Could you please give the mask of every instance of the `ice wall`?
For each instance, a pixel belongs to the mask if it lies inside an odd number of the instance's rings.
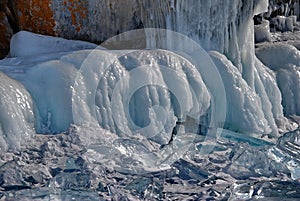
[[[262,134],[278,134],[278,128],[284,120],[281,104],[281,94],[276,83],[275,74],[259,61],[254,55],[254,25],[252,19],[254,15],[265,11],[267,7],[267,1],[263,0],[248,1],[244,0],[214,0],[208,1],[204,0],[150,1],[141,0],[116,2],[112,0],[100,1],[67,1],[53,0],[50,5],[54,12],[52,16],[56,23],[53,29],[59,35],[71,38],[80,38],[92,41],[103,41],[114,35],[130,30],[144,27],[165,28],[179,32],[202,46],[207,50],[214,50],[213,56],[220,72],[224,76],[223,82],[227,92],[235,97],[228,105],[226,124],[233,130],[238,130],[245,133],[256,132]],[[146,127],[155,121],[154,128],[162,131],[162,135],[158,135],[155,140],[162,144],[167,143],[176,121],[186,115],[190,115],[197,119],[206,112],[210,105],[209,98],[220,99],[212,89],[218,87],[213,85],[209,74],[205,74],[205,68],[196,71],[200,74],[197,78],[193,78],[193,65],[169,51],[140,51],[128,58],[117,59],[122,53],[131,53],[127,51],[121,52],[96,50],[95,59],[100,62],[92,66],[102,66],[116,60],[110,71],[105,72],[104,78],[100,79],[99,69],[91,69],[87,71],[87,77],[77,80],[79,90],[75,97],[80,105],[76,121],[97,119],[103,127],[117,133],[138,133],[141,127]],[[45,38],[35,35],[28,37],[26,32],[21,32],[19,36],[13,37],[11,55],[19,58],[8,59],[3,71],[13,78],[22,82],[30,93],[36,106],[35,120],[37,131],[45,133],[49,132],[54,133],[65,131],[74,120],[71,107],[73,99],[72,92],[77,70],[81,68],[90,51],[72,51],[77,49],[94,47],[93,45],[50,38]],[[184,110],[179,112],[172,94],[163,88],[144,87],[132,95],[132,100],[125,99],[120,102],[113,102],[112,97],[123,97],[132,86],[134,78],[130,73],[133,67],[147,64],[157,70],[153,73],[143,68],[140,72],[145,82],[162,84],[168,89],[172,88],[170,77],[164,75],[162,69],[156,69],[160,62],[176,70],[180,78],[172,77],[181,84],[178,88],[186,99]],[[167,37],[165,48],[170,50],[185,46],[185,41],[176,40]],[[165,38],[158,36],[152,38],[145,34],[147,44],[161,44],[161,40]],[[165,116],[155,110],[157,104],[162,105],[166,112],[168,118],[165,125],[161,126]],[[20,66],[21,73],[16,73],[14,68],[6,68],[12,66]],[[117,121],[113,115],[113,108],[119,111]],[[147,106],[148,109],[136,111],[134,107]],[[94,89],[92,85],[98,82],[102,83]],[[196,91],[197,97],[191,96],[192,91]],[[121,88],[118,84],[120,80],[124,82]],[[235,109],[240,111],[240,115],[235,115]],[[156,121],[158,116],[162,117],[161,121]],[[133,118],[133,122],[128,118],[128,114]],[[212,98],[207,92],[212,92]],[[27,42],[24,38],[31,38]],[[17,38],[21,40],[14,43]],[[44,47],[38,46],[40,42]],[[125,107],[125,102],[130,107]],[[243,123],[238,122],[243,118]],[[96,106],[92,105],[94,100]],[[238,107],[234,108],[235,103]]]
[[[133,137],[140,134],[161,144],[167,144],[171,139],[172,133],[177,121],[185,121],[186,115],[198,119],[207,113],[210,106],[210,94],[197,69],[190,61],[172,52],[164,50],[122,50],[118,51],[104,50],[100,47],[94,50],[87,50],[73,51],[72,48],[83,47],[90,48],[90,44],[76,41],[67,41],[62,39],[36,35],[25,32],[19,32],[13,39],[11,52],[15,57],[0,61],[0,69],[12,78],[21,82],[30,94],[35,107],[28,112],[34,111],[34,122],[37,133],[58,133],[66,131],[72,123],[81,125],[94,123],[123,137]],[[45,44],[28,51],[30,44]],[[1,80],[2,85],[8,85],[8,80]],[[53,53],[53,46],[56,47],[57,53]],[[52,40],[60,42],[50,45]],[[22,121],[22,116],[17,116],[18,120]],[[9,112],[14,113],[11,109],[7,108]],[[15,134],[21,134],[18,129]],[[7,135],[7,130],[2,134]]]
[[[0,62],[0,69],[14,79],[20,81],[30,93],[34,103],[35,125],[37,133],[59,133],[67,130],[71,123],[80,124],[96,123],[102,127],[122,136],[129,136],[141,134],[161,144],[166,144],[170,140],[174,128],[177,121],[186,121],[186,116],[193,118],[195,122],[193,126],[200,124],[208,129],[211,125],[209,121],[200,121],[200,119],[209,116],[213,103],[212,99],[217,100],[228,108],[222,108],[227,114],[227,119],[215,122],[214,127],[224,122],[226,127],[232,130],[250,134],[277,134],[277,126],[283,118],[282,113],[280,94],[273,73],[256,59],[255,72],[255,88],[251,88],[243,78],[241,73],[226,56],[218,52],[214,52],[211,54],[217,67],[217,71],[221,76],[218,81],[213,73],[215,66],[205,60],[205,55],[210,58],[204,50],[196,51],[198,44],[194,42],[189,45],[188,40],[185,40],[186,44],[177,45],[165,44],[175,51],[159,50],[105,50],[101,47],[94,50],[85,50],[73,51],[79,47],[91,48],[91,44],[32,34],[27,32],[21,32],[13,37],[11,53],[15,58],[8,58]],[[183,41],[187,38],[182,34],[166,42]],[[44,44],[28,52],[29,44]],[[221,85],[224,85],[227,96],[220,96]],[[53,47],[56,48],[57,53],[53,53]],[[181,53],[185,49],[187,54]],[[271,99],[275,105],[271,106]]]
[[[165,28],[179,32],[186,35],[200,44],[204,49],[218,51],[226,55],[231,62],[237,67],[250,87],[254,88],[255,83],[254,72],[255,65],[254,44],[254,33],[253,16],[260,13],[266,12],[268,7],[268,0],[220,0],[191,0],[187,1],[183,0],[169,1],[149,0],[126,0],[122,1],[110,0],[96,1],[86,0],[81,1],[67,0],[50,0],[48,9],[52,10],[51,20],[55,21],[55,25],[48,32],[62,37],[76,39],[83,39],[89,41],[102,42],[120,33],[141,28]],[[27,8],[21,9],[19,18],[26,22],[28,26],[33,22],[23,19],[26,12],[32,11],[33,15],[40,15],[32,8]],[[35,0],[30,3],[34,7],[35,4],[39,5]],[[35,31],[34,27],[25,27],[24,28]],[[42,20],[46,16],[40,16]]]

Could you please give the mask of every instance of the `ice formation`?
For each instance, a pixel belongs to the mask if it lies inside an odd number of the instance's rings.
[[[273,73],[265,66],[255,58],[254,49],[254,25],[252,19],[254,15],[267,11],[269,1],[261,0],[259,1],[249,1],[245,2],[239,1],[224,1],[220,3],[217,1],[210,1],[208,4],[201,1],[194,2],[191,10],[190,2],[184,1],[176,1],[173,7],[178,12],[172,13],[167,17],[166,27],[184,34],[201,44],[205,49],[212,50],[216,50],[225,55],[238,70],[243,80],[245,80],[250,89],[260,97],[262,106],[255,106],[263,110],[267,123],[264,128],[272,127],[272,133],[276,135],[277,133],[278,122],[284,122],[281,104],[281,96]],[[191,12],[184,12],[189,9]],[[215,16],[213,13],[219,13]],[[233,13],[228,16],[227,13]]]
[[[254,27],[252,17],[256,14],[266,11],[267,7],[267,1],[237,1],[233,3],[227,0],[221,3],[217,1],[204,2],[195,1],[190,12],[185,11],[191,8],[191,2],[183,1],[169,2],[171,11],[165,17],[165,27],[183,34],[187,38],[173,37],[171,32],[145,32],[146,42],[146,48],[162,48],[170,51],[153,50],[149,51],[110,51],[97,49],[93,51],[77,51],[75,50],[95,48],[95,45],[86,42],[72,41],[22,32],[15,35],[12,40],[10,57],[1,62],[1,69],[11,77],[21,82],[30,93],[34,103],[35,125],[36,131],[40,133],[57,133],[66,131],[71,123],[86,123],[96,121],[103,127],[113,132],[130,136],[135,133],[142,133],[149,138],[161,144],[167,144],[170,140],[176,121],[186,121],[186,116],[192,117],[195,123],[207,128],[222,126],[245,133],[270,134],[276,136],[284,118],[281,105],[281,95],[276,82],[274,73],[259,61],[254,54]],[[205,62],[205,51],[193,52],[198,43],[208,50],[213,49],[221,53],[212,53],[222,79],[214,71],[214,65],[211,61]],[[223,84],[230,102],[226,104],[226,96],[222,92]],[[151,21],[142,19],[145,26],[151,26]],[[161,15],[154,12],[156,19],[163,19]],[[220,113],[226,109],[227,118]],[[163,26],[157,20],[155,25],[159,27]],[[210,17],[214,12],[219,14],[214,17]],[[195,41],[189,48],[191,39]],[[85,65],[92,67],[86,70]],[[236,115],[236,108],[240,113]],[[108,65],[110,70],[106,69]]]
[[[255,43],[264,42],[271,42],[270,28],[269,21],[265,20],[263,20],[261,24],[257,25],[255,25]]]
[[[280,43],[276,44],[270,44],[257,48],[256,53],[258,57],[264,64],[268,66],[275,71],[276,75],[277,82],[281,92],[283,98],[282,103],[284,110],[285,115],[300,115],[300,109],[298,101],[300,97],[299,94],[299,76],[300,56],[300,52],[293,46],[288,44]]]
[[[75,119],[78,123],[88,123],[87,120],[97,118],[101,126],[113,132],[124,136],[139,133],[162,144],[166,144],[171,138],[172,131],[175,126],[176,121],[181,121],[185,119],[186,115],[192,116],[198,119],[207,112],[210,105],[210,95],[200,75],[195,67],[187,60],[171,52],[159,50],[127,51],[121,51],[117,52],[94,50],[89,56],[81,68],[82,73],[77,77],[74,89],[73,102]],[[72,61],[74,57],[78,57],[78,52],[75,53],[69,57],[64,57],[64,61],[68,60]],[[91,91],[91,96],[87,95],[87,91]],[[95,96],[94,105],[91,99]],[[84,104],[77,109],[78,104]],[[90,68],[95,65],[97,68]],[[94,80],[92,83],[88,80]],[[83,108],[88,109],[85,112]]]
[[[227,103],[227,113],[226,122],[225,126],[231,129],[235,129],[240,132],[257,133],[270,133],[271,131],[268,123],[265,117],[264,112],[262,108],[262,103],[257,93],[253,91],[242,77],[241,73],[238,70],[225,56],[219,53],[215,52],[210,52],[218,68],[224,83],[226,87]],[[245,115],[245,111],[247,111],[247,115]],[[256,121],[259,119],[261,121]],[[251,131],[248,129],[251,128]],[[231,111],[235,111],[234,113]]]
[[[31,96],[25,88],[18,82],[10,78],[4,74],[0,73],[1,84],[0,85],[0,101],[1,99],[0,106],[1,111],[0,116],[0,144],[1,152],[5,151],[8,149],[12,150],[16,150],[20,148],[20,145],[25,145],[28,140],[34,135],[34,120],[33,105],[32,101]]]

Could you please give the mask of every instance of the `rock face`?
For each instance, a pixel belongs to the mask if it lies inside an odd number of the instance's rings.
[[[29,0],[12,0],[11,2],[14,13],[17,13],[16,19],[19,30],[25,30],[37,33],[58,36],[71,39],[79,39],[97,42],[101,42],[108,38],[124,31],[131,30],[135,28],[142,28],[143,25],[139,17],[144,9],[141,4],[143,2],[138,0],[133,1],[129,0],[120,1],[110,0],[93,1],[89,0]]]
[[[10,26],[6,15],[5,12],[0,12],[0,28],[1,32],[0,37],[0,59],[5,56],[8,52],[9,51],[9,47],[10,39],[13,34],[13,31]]]
[[[244,0],[238,0],[234,2],[226,0],[219,1],[215,0],[208,2],[205,0],[194,0],[190,1],[178,0],[163,1],[155,0],[123,0],[121,1],[113,0],[16,0],[12,0],[4,7],[9,7],[12,13],[16,14],[14,19],[18,28],[13,31],[26,30],[37,33],[64,37],[70,39],[80,39],[100,43],[113,36],[126,31],[143,27],[152,28],[168,28],[183,33],[196,40],[201,42],[206,49],[211,49],[226,53],[237,66],[241,65],[240,59],[241,55],[236,55],[237,50],[245,48],[241,44],[248,40],[248,34],[245,34],[243,30],[249,25],[248,21],[257,11],[256,5],[260,5],[267,0],[246,1]],[[247,36],[234,41],[237,35],[243,35]]]
[[[88,40],[99,43],[119,33],[137,28],[141,28],[142,24],[139,18],[144,10],[142,5],[142,1],[136,0],[123,0],[125,1],[107,0],[96,1],[86,0],[81,1],[77,0],[52,0],[50,7],[54,11],[53,18],[55,19],[56,25],[54,29],[57,34],[65,38],[72,38]]]
[[[9,39],[14,31],[25,30],[42,34],[58,36],[70,39],[79,39],[99,43],[119,33],[130,30],[144,27],[167,28],[188,34],[194,33],[198,38],[204,38],[202,45],[207,48],[217,50],[226,53],[236,65],[241,65],[238,61],[240,56],[231,54],[237,47],[230,45],[228,41],[233,38],[229,33],[238,34],[240,32],[245,35],[242,30],[249,25],[244,20],[249,18],[255,10],[255,4],[260,4],[258,0],[254,1],[237,1],[233,2],[224,0],[220,1],[212,1],[208,3],[204,0],[192,1],[173,0],[169,1],[149,0],[125,0],[121,1],[113,0],[20,0],[2,0],[0,3],[0,24],[1,28],[0,39],[0,52],[7,52],[9,45]],[[213,9],[207,9],[209,4],[214,5]],[[214,31],[223,27],[223,30],[218,33]],[[238,23],[242,26],[235,28],[233,25]],[[271,4],[270,8],[272,11],[274,2],[271,0]],[[242,12],[235,13],[236,7]],[[231,12],[233,15],[228,15],[224,12]],[[233,44],[242,43],[236,40]]]
[[[5,0],[1,0],[0,5],[0,58],[1,58],[8,53],[10,39],[14,32],[21,30],[25,30],[41,34],[58,36],[70,39],[79,39],[99,43],[119,33],[136,28],[142,28],[143,24],[139,17],[142,11],[141,2],[128,0],[123,1],[105,0],[97,1],[85,0],[82,1],[78,0],[14,0],[9,1]]]
[[[0,36],[0,59],[5,56],[8,52],[9,51],[9,47],[10,39],[13,34],[13,31],[11,26],[10,23],[13,23],[12,14],[9,8],[8,9],[8,4],[7,0],[4,0],[0,2],[0,31],[1,29]]]
[[[13,10],[17,15],[16,16],[17,25],[20,31],[21,30],[26,30],[42,34],[51,35],[55,35],[54,26],[55,28],[55,22],[53,18],[53,11],[51,7],[51,4],[52,0],[42,0],[44,1],[38,0],[12,0],[12,6],[11,6]]]

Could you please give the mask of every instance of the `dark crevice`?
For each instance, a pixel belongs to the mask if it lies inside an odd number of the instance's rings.
[[[135,29],[140,29],[144,28],[144,25],[141,19],[137,16],[136,12],[134,12],[134,15],[132,19],[133,20],[134,28]]]
[[[16,33],[19,31],[20,31],[18,25],[16,15],[13,8],[13,1],[9,1],[7,4],[5,9],[7,18],[10,26],[15,34]]]
[[[14,34],[20,31],[19,30],[19,29],[16,15],[14,11],[14,1],[10,0],[11,1],[5,0],[0,0],[0,12],[4,13],[7,19],[8,23],[7,28],[12,30]],[[0,59],[2,59],[6,57],[9,52],[9,45],[8,47],[4,49],[0,49]],[[11,39],[7,38],[8,41]],[[1,33],[4,34],[6,33]]]

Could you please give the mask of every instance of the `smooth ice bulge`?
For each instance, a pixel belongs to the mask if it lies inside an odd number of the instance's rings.
[[[89,49],[93,49],[97,47],[95,44],[87,42],[81,41],[69,40],[61,38],[36,34],[25,31],[21,31],[15,34],[11,40],[11,44],[10,57],[25,57],[38,55],[43,54],[55,53],[60,52],[67,52],[76,50]]]

